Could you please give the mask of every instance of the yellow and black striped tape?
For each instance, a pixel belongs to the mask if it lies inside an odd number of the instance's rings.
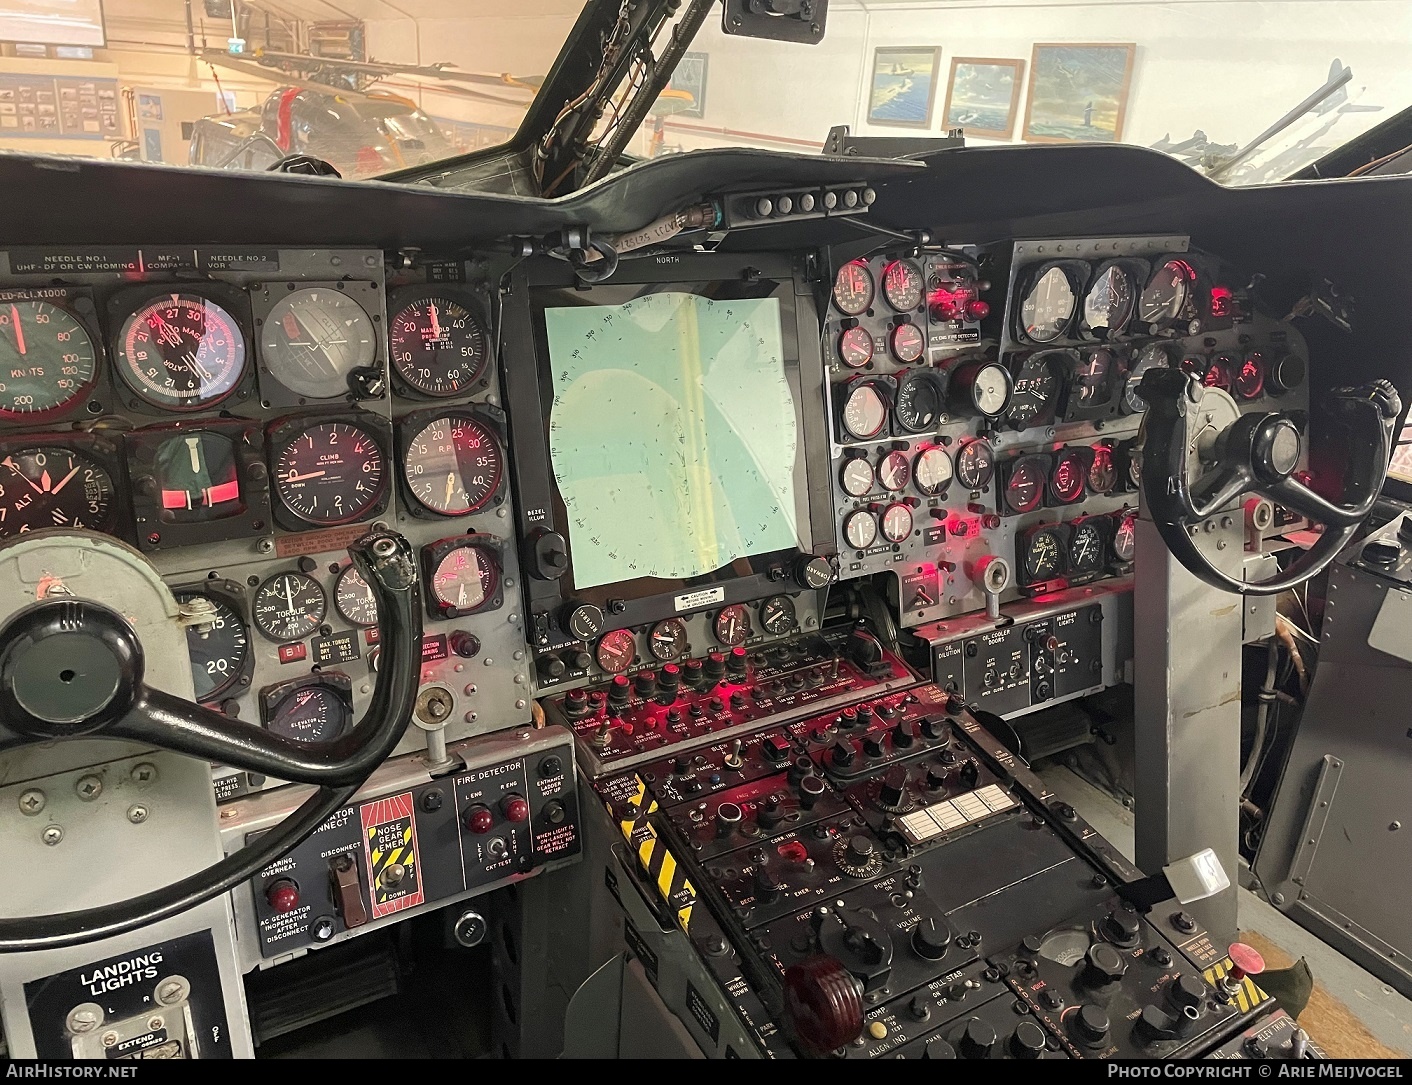
[[[1235,995],[1235,1004],[1242,1013],[1249,1011],[1267,1000],[1269,996],[1258,987],[1248,975],[1243,977]],[[1228,958],[1203,971],[1203,975],[1207,982],[1219,990],[1221,979],[1226,976],[1232,962]]]
[[[648,816],[658,810],[657,802],[649,796],[645,783],[638,777],[634,777],[635,793],[627,799],[610,804],[610,810],[617,821],[624,839],[637,857],[638,864],[656,888],[658,893],[671,910],[683,932],[688,932],[691,914],[696,901],[696,891],[685,871],[659,837]]]

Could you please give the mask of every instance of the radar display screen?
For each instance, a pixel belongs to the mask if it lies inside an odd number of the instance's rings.
[[[806,489],[800,435],[797,362],[786,347],[779,296],[740,296],[739,284],[700,284],[687,288],[665,285],[591,291],[595,304],[547,305],[543,311],[553,395],[547,421],[551,468],[566,515],[575,590],[648,578],[691,582],[750,573],[751,558],[804,548],[799,531],[807,529]]]

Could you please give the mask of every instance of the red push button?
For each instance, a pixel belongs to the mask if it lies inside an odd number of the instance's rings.
[[[527,821],[529,816],[529,807],[527,802],[521,795],[513,794],[502,800],[502,809],[508,821],[517,823]]]
[[[287,913],[298,907],[300,902],[300,896],[299,891],[295,883],[288,879],[281,878],[274,881],[266,890],[266,899],[272,910],[277,913]]]
[[[482,834],[489,832],[493,828],[494,818],[490,809],[483,805],[477,804],[467,809],[463,817],[463,821],[467,829],[473,833]]]

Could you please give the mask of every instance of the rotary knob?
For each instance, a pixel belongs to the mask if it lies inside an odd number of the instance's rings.
[[[1106,986],[1120,981],[1127,971],[1127,961],[1108,943],[1098,943],[1090,947],[1086,955],[1086,963],[1084,971],[1084,979],[1092,986]]]
[[[779,735],[770,735],[762,740],[760,746],[761,752],[765,759],[772,763],[779,764],[783,763],[789,756],[791,749],[789,742]]]
[[[770,795],[761,805],[757,814],[757,822],[763,829],[771,829],[778,825],[783,819],[785,812],[781,799],[779,795]]]
[[[928,716],[921,719],[921,729],[926,738],[930,740],[936,740],[946,736],[947,726],[945,720],[934,716]]]
[[[906,802],[907,796],[906,790],[907,776],[906,768],[901,765],[894,765],[884,776],[880,784],[879,797],[879,802],[884,808],[898,809]]]
[[[830,750],[830,761],[835,767],[846,768],[852,765],[856,757],[855,749],[850,741],[838,741]]]
[[[966,1023],[959,1041],[959,1050],[962,1057],[969,1059],[987,1059],[997,1039],[994,1028],[979,1018],[970,1018]]]
[[[620,710],[628,705],[630,697],[631,684],[627,676],[619,674],[613,678],[608,693],[608,705],[611,710]]]
[[[1108,1014],[1102,1007],[1092,1004],[1084,1004],[1072,1017],[1074,1034],[1087,1045],[1101,1044],[1108,1035],[1111,1025]]]
[[[872,840],[865,836],[855,835],[848,840],[845,850],[845,861],[850,865],[856,867],[865,867],[872,861],[875,854],[875,848]]]
[[[862,705],[857,708],[856,713],[856,719],[859,726],[865,727],[870,726],[874,719],[874,711],[870,705]]]
[[[693,688],[699,687],[703,681],[703,663],[699,660],[693,659],[687,661],[683,666],[683,676],[687,685]]]
[[[962,764],[960,771],[960,779],[967,787],[973,787],[977,784],[979,776],[979,767],[977,762],[973,759],[969,759]]]
[[[810,810],[825,793],[826,789],[823,779],[815,774],[803,777],[798,783],[799,803],[802,810]]]
[[[864,752],[868,757],[877,758],[883,757],[886,751],[883,736],[877,735],[869,735],[864,738],[863,744]]]
[[[1120,909],[1109,912],[1101,923],[1101,930],[1105,938],[1117,945],[1125,947],[1135,946],[1140,939],[1141,921],[1137,913]]]
[[[846,1046],[863,1031],[862,985],[835,958],[817,955],[788,968],[784,975],[785,1013],[788,1030],[806,1047],[821,1054]]]
[[[894,747],[898,749],[906,749],[912,747],[919,737],[919,727],[916,721],[905,720],[898,723],[892,731],[892,739]]]
[[[576,720],[585,718],[590,711],[588,698],[586,692],[580,688],[569,691],[564,698],[563,705],[566,716],[570,719]]]
[[[1170,986],[1169,995],[1174,1005],[1180,1008],[1199,1008],[1207,996],[1208,988],[1200,976],[1190,971],[1177,977]]]
[[[657,677],[654,671],[646,670],[637,673],[633,680],[633,687],[636,692],[645,699],[651,697],[657,691]]]
[[[711,683],[719,682],[724,676],[726,667],[724,655],[718,651],[711,651],[708,655],[703,665],[703,673],[706,680]]]
[[[745,676],[747,669],[747,652],[745,648],[736,645],[730,652],[726,660],[727,668],[733,676]]]
[[[946,784],[946,774],[940,769],[931,765],[926,770],[925,785],[929,791],[937,791],[943,789]]]
[[[730,836],[741,825],[742,815],[741,809],[736,803],[724,802],[719,805],[716,814],[716,833],[718,837],[725,838]]]
[[[771,904],[778,900],[782,893],[788,887],[762,865],[756,867],[752,879],[752,888],[757,901],[764,904]]]
[[[952,939],[952,933],[946,921],[927,916],[912,931],[911,944],[914,951],[925,960],[932,961],[940,960],[946,953]]]
[[[1046,1045],[1046,1036],[1044,1030],[1035,1022],[1026,1020],[1018,1023],[1009,1041],[1010,1052],[1016,1059],[1036,1059],[1042,1055]]]
[[[954,1047],[944,1038],[937,1036],[927,1041],[921,1056],[924,1059],[957,1059],[957,1054]]]

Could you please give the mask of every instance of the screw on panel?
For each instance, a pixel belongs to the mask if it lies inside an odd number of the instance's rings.
[[[156,1000],[163,1005],[172,1005],[187,997],[190,989],[189,984],[183,977],[174,977],[160,983],[157,987],[155,994]]]
[[[62,827],[55,825],[50,825],[45,828],[42,833],[42,839],[45,844],[51,846],[57,845],[62,841],[64,834]]]
[[[142,762],[133,766],[130,773],[130,777],[133,782],[141,785],[150,784],[156,780],[158,773],[157,767],[152,762]]]
[[[148,814],[148,810],[146,806],[141,804],[135,804],[127,810],[127,817],[130,822],[134,824],[139,824],[147,820]]]
[[[75,784],[75,792],[82,801],[92,801],[101,795],[103,788],[102,780],[97,775],[87,774],[78,779]]]
[[[102,1044],[106,1047],[111,1047],[117,1044],[119,1037],[118,1032],[111,1031],[104,1034],[101,1039]]]
[[[66,1019],[66,1026],[71,1033],[80,1034],[89,1032],[101,1024],[104,1018],[104,1012],[102,1007],[95,1003],[83,1003],[71,1010]]]
[[[41,812],[45,807],[47,800],[46,795],[42,790],[31,788],[21,793],[18,800],[18,805],[21,813],[27,816],[34,816]]]

